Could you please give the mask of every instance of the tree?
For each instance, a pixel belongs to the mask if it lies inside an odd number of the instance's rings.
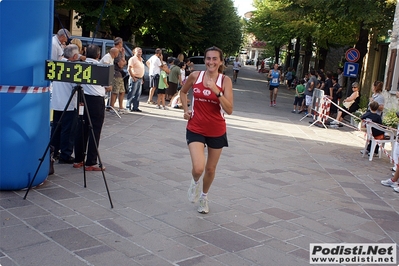
[[[227,51],[238,50],[241,44],[241,30],[238,17],[235,12],[232,0],[220,0],[216,1],[206,0],[111,0],[98,1],[84,0],[79,1],[73,0],[58,0],[57,8],[77,11],[78,24],[86,33],[93,32],[100,33],[102,37],[112,38],[118,36],[126,40],[131,40],[133,36],[137,45],[153,47],[164,47],[176,54],[186,51],[201,51],[214,44]],[[97,25],[101,14],[99,26]]]
[[[199,22],[200,27],[199,36],[204,37],[198,42],[192,44],[192,53],[202,53],[207,48],[213,46],[217,46],[223,50],[227,54],[234,54],[239,51],[242,41],[242,35],[240,19],[236,13],[232,0],[220,0],[216,1],[212,0],[201,0],[204,2],[208,3],[204,13]]]
[[[359,1],[331,0],[327,1],[313,0],[303,0],[299,1],[287,0],[255,0],[254,3],[257,9],[254,13],[254,17],[250,22],[249,30],[264,40],[269,41],[275,45],[279,45],[278,40],[284,40],[286,45],[290,41],[283,37],[289,36],[296,37],[304,41],[301,46],[306,46],[304,70],[308,69],[311,55],[313,51],[318,50],[325,56],[331,46],[351,46],[356,45],[361,54],[360,63],[367,52],[368,36],[371,29],[376,35],[379,32],[385,32],[392,24],[396,0],[365,0]]]

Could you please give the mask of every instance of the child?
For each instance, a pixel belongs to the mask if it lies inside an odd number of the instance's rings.
[[[382,120],[381,116],[376,113],[378,109],[379,105],[378,102],[374,101],[369,104],[370,111],[366,112],[361,118],[363,120],[368,119],[375,123],[380,124],[382,124]],[[384,132],[374,128],[372,128],[372,134],[375,139],[379,140],[384,139]],[[376,145],[374,153],[377,154],[378,152],[379,147],[380,146]],[[371,143],[372,142],[370,142],[367,148],[367,152],[370,153]]]
[[[165,96],[166,90],[168,87],[167,76],[166,71],[168,68],[167,64],[163,60],[161,67],[160,77],[159,81],[158,92],[157,102],[157,106],[156,108],[165,110],[169,109],[165,106]],[[161,102],[163,107],[159,106],[161,105]]]
[[[180,74],[181,78],[181,84],[179,84],[179,86],[178,90],[184,85],[186,77],[186,64],[184,62],[180,62],[179,66],[180,68],[181,76]]]
[[[306,82],[303,80],[301,80],[299,84],[295,87],[296,92],[295,95],[295,99],[293,105],[293,109],[292,113],[296,113],[298,111],[298,114],[302,105],[305,88],[304,83]],[[297,111],[296,108],[298,105],[298,109]]]
[[[172,100],[170,102],[170,106],[176,109],[182,109],[182,104],[180,96],[180,91],[178,91],[174,96],[173,94]],[[186,105],[190,106],[190,101],[191,100],[187,99],[188,104]]]
[[[180,89],[172,98],[171,103],[170,101],[171,107],[178,109],[181,109],[182,105],[180,98]]]

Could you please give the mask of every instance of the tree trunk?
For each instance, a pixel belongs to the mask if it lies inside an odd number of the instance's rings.
[[[319,53],[319,57],[317,69],[325,69],[326,60],[328,52],[328,49],[322,48],[320,48]]]
[[[347,97],[351,95],[353,91],[352,92],[352,88],[351,84],[355,81],[358,81],[358,77],[362,76],[361,75],[362,67],[363,63],[363,59],[367,53],[368,52],[367,47],[369,39],[369,30],[363,28],[364,24],[362,21],[360,24],[359,37],[357,42],[355,46],[355,48],[359,51],[360,55],[359,59],[356,63],[360,64],[359,65],[358,71],[359,70],[358,74],[356,78],[351,77],[347,83],[346,88],[346,95]]]
[[[311,58],[312,54],[312,38],[313,37],[309,36],[306,38],[305,51],[305,55],[303,67],[303,74],[308,73],[309,73],[310,63]]]
[[[300,52],[300,39],[299,37],[295,38],[297,39],[296,44],[294,48],[295,48],[295,56],[293,64],[293,68],[296,70],[297,70],[298,62],[299,64]]]
[[[368,52],[367,47],[369,39],[369,31],[368,29],[364,29],[364,25],[363,21],[360,25],[359,37],[355,47],[360,53],[360,57],[358,61],[357,62],[359,65],[359,71],[358,76],[360,76],[362,68],[363,63],[363,59],[364,57],[367,53]]]
[[[278,46],[276,46],[274,47],[275,51],[275,64],[278,64],[280,51],[280,47]]]
[[[291,61],[292,53],[291,53],[293,46],[292,48],[292,44],[293,43],[289,42],[287,50],[288,50],[286,54],[285,65],[285,70],[289,68],[291,65]]]

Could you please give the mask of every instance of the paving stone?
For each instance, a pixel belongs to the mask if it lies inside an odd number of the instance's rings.
[[[76,266],[81,266],[88,265],[88,263],[77,257],[73,254],[67,250],[49,241],[43,243],[27,246],[17,250],[13,250],[9,252],[9,255],[16,261],[17,265],[43,265]]]
[[[256,247],[251,249],[247,249],[238,253],[243,257],[251,261],[256,265],[298,265],[296,266],[304,265],[308,265],[308,261],[306,261],[300,258],[295,257],[286,253],[286,252],[276,250],[276,249],[264,245]]]
[[[26,191],[5,191],[0,193],[0,265],[139,265],[143,266],[194,265],[254,266],[263,265],[309,265],[309,243],[373,242],[382,243],[399,243],[399,230],[397,224],[399,209],[399,199],[391,189],[381,185],[379,181],[390,176],[392,166],[386,157],[370,162],[358,153],[364,146],[364,133],[345,128],[334,130],[309,125],[309,119],[300,120],[303,116],[290,113],[295,92],[280,86],[277,107],[267,107],[268,92],[264,75],[257,73],[254,66],[242,66],[238,83],[234,84],[234,114],[226,116],[229,146],[223,150],[209,195],[210,213],[206,215],[197,213],[198,203],[192,204],[187,201],[187,191],[191,178],[191,162],[185,138],[186,120],[182,119],[182,110],[159,110],[145,103],[147,95],[142,96],[140,107],[143,113],[128,113],[119,118],[107,112],[101,137],[100,154],[106,167],[105,176],[114,205],[112,209],[101,172],[87,172],[87,187],[84,187],[83,169],[75,169],[68,165],[56,164],[56,174],[49,177],[41,186],[31,189],[27,198],[23,200]],[[232,72],[230,65],[226,73],[231,76]]]
[[[246,237],[239,235],[228,230],[222,229],[218,229],[216,230],[210,231],[194,235],[197,237],[207,242],[227,251],[232,252],[237,252],[241,250],[256,246],[258,245],[258,242],[252,240]]]
[[[25,222],[37,230],[41,232],[47,232],[59,230],[64,229],[71,228],[71,225],[70,225],[59,218],[51,215],[46,215],[44,216],[36,217],[25,219]]]
[[[100,242],[79,230],[74,228],[67,228],[69,229],[64,229],[45,233],[49,238],[68,249],[72,251],[76,251],[81,249],[85,249],[96,246],[100,246],[101,244]]]

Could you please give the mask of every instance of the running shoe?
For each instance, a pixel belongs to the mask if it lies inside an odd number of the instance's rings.
[[[191,179],[190,188],[189,186],[188,193],[188,198],[190,202],[194,203],[198,201],[200,194],[200,182],[199,182],[196,184],[194,180],[195,179]]]
[[[391,181],[393,180],[390,178],[389,179],[383,180],[381,182],[382,185],[392,187],[396,187],[398,186],[398,182]]]
[[[207,197],[200,197],[199,199],[199,203],[198,212],[204,214],[210,213],[209,212],[208,200]]]

